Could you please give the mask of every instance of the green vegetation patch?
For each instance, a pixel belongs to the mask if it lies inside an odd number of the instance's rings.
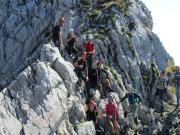
[[[88,0],[80,0],[80,3],[86,6],[91,4],[89,3],[92,1]]]
[[[90,17],[96,18],[95,17],[102,11],[98,9],[95,9],[90,12],[88,12],[87,16]]]
[[[118,83],[119,87],[122,87],[122,82],[116,72],[114,68],[107,66],[105,66],[105,69],[110,71],[116,82]]]
[[[174,59],[170,57],[167,61],[166,66],[166,73],[168,74],[172,74],[175,70],[175,65],[173,60]]]

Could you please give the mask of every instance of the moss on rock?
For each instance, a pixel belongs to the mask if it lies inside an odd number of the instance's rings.
[[[91,1],[89,0],[80,0],[80,3],[87,6],[88,4],[89,6]]]

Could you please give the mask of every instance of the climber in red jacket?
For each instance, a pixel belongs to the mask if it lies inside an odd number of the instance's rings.
[[[93,36],[92,35],[88,35],[87,37],[87,41],[84,45],[83,50],[84,51],[87,53],[87,58],[88,68],[90,69],[92,67],[93,63],[93,56],[95,52],[94,44],[92,40],[93,40]]]
[[[117,120],[116,122],[117,114],[117,105],[114,101],[113,99],[113,95],[110,95],[108,98],[108,102],[105,107],[105,111],[108,123],[109,124],[111,129],[113,133],[117,133],[118,135],[117,128],[117,122],[116,124]]]

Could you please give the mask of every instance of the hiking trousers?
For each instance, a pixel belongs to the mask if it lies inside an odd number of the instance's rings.
[[[130,104],[129,107],[130,111],[132,111],[133,116],[135,117],[133,118],[138,118],[138,113],[139,105],[135,104]]]
[[[55,46],[56,47],[57,47],[61,55],[63,56],[63,55],[62,52],[63,54],[62,50],[63,50],[61,45],[59,41],[53,41]]]
[[[93,54],[88,54],[86,59],[87,61],[88,69],[91,69],[93,64]]]
[[[176,94],[177,100],[177,104],[180,105],[180,83],[176,85]]]
[[[164,102],[165,92],[168,90],[165,88],[163,89],[157,89],[159,98],[160,106],[160,113],[163,113],[164,109]]]

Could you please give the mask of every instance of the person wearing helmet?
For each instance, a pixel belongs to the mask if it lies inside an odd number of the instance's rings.
[[[97,120],[98,113],[97,110],[96,105],[93,99],[91,99],[88,104],[88,109],[86,113],[87,115],[87,120],[90,121],[91,120],[95,123],[97,123],[96,119]]]
[[[108,124],[110,127],[113,133],[117,133],[117,119],[116,121],[117,117],[117,105],[113,98],[113,95],[109,95],[108,99],[108,103],[106,104],[105,109],[106,117]]]
[[[78,51],[77,49],[78,39],[75,35],[73,29],[70,29],[69,34],[68,32],[67,42],[68,46],[67,47],[67,51],[71,57],[77,57]]]
[[[104,66],[102,60],[98,60],[96,66],[97,64],[97,88],[99,89],[101,96],[102,97],[106,97],[108,93],[113,92],[112,85],[112,80],[110,75],[104,68]]]
[[[93,121],[93,122],[95,126],[96,131],[96,135],[104,135],[104,130],[100,124],[99,122],[100,116],[101,115],[97,108],[97,106],[93,99],[91,99],[88,104],[88,109],[86,113],[87,122],[88,121]]]
[[[52,31],[52,39],[54,43],[54,44],[59,50],[60,53],[64,47],[63,38],[62,27],[63,29],[65,19],[64,18],[62,15],[59,19],[58,25],[55,26]]]
[[[134,117],[135,123],[138,124],[138,114],[137,113],[139,104],[142,100],[142,98],[137,94],[135,89],[133,89],[131,85],[127,85],[129,86],[127,87],[128,93],[124,96],[126,97],[124,97],[119,101],[122,102],[127,98],[129,102],[129,107],[128,112],[126,111],[125,114],[125,118],[127,114],[128,113],[132,112],[132,113]]]
[[[93,56],[95,52],[95,50],[93,40],[93,36],[92,35],[88,35],[87,37],[87,41],[84,45],[83,50],[84,51],[87,53],[87,58],[88,68],[90,69],[92,67],[93,63]]]
[[[83,52],[81,57],[80,57],[76,60],[75,61],[73,65],[74,65],[75,69],[74,68],[76,75],[77,73],[78,81],[80,84],[81,87],[82,85],[82,81],[84,81],[86,83],[88,80],[88,70],[86,58],[86,52]]]

